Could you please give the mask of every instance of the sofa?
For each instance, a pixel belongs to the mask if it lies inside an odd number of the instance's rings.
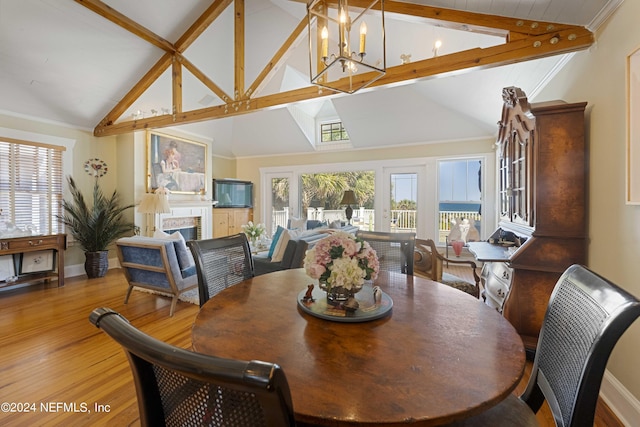
[[[343,223],[326,224],[316,220],[308,220],[301,222],[289,220],[286,229],[278,225],[269,250],[254,254],[253,258],[255,275],[260,275],[276,271],[302,267],[307,250],[312,248],[317,242],[332,232],[339,230],[355,234],[359,227]]]
[[[120,265],[129,284],[124,303],[126,304],[134,287],[143,288],[173,297],[169,315],[173,316],[179,295],[189,290],[197,288],[198,282],[195,265],[193,257],[184,240],[178,232],[162,237],[147,237],[137,236],[120,238],[116,242],[117,253]]]

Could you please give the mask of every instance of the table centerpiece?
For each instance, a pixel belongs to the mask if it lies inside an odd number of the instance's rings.
[[[365,280],[376,280],[379,270],[379,261],[375,251],[366,241],[346,232],[338,231],[318,241],[314,247],[307,252],[304,261],[305,272],[312,278],[319,280],[319,288],[327,292],[327,303],[334,305],[342,304],[351,298],[363,287]]]

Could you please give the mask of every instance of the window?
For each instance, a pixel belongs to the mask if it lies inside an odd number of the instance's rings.
[[[57,221],[57,215],[62,214],[62,155],[65,148],[53,145],[2,138],[0,144],[0,232],[7,232],[12,225],[20,229],[32,229],[34,233],[46,234],[61,232],[62,225]]]
[[[320,124],[321,142],[324,143],[331,142],[348,141],[349,137],[344,127],[342,122],[333,122],[329,123]]]
[[[451,221],[459,218],[471,220],[475,227],[480,231],[481,219],[481,175],[482,163],[480,159],[461,159],[457,160],[439,161],[439,242],[444,243],[450,229]]]
[[[390,184],[391,191],[390,206],[391,210],[390,223],[390,232],[416,232],[417,222],[418,174],[416,173],[403,173],[391,173],[389,177],[391,181]]]

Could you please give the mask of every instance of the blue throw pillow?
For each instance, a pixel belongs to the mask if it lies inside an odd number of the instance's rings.
[[[180,269],[183,270],[187,269],[195,265],[195,261],[191,252],[189,248],[187,247],[185,239],[179,231],[177,231],[170,235],[160,230],[156,230],[153,237],[156,238],[174,240],[174,246]]]
[[[276,231],[272,239],[272,242],[268,253],[268,257],[271,258],[277,245],[279,239],[284,229],[283,227],[279,226],[278,226]]]

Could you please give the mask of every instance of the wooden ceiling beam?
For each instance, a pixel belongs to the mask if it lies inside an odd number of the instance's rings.
[[[89,9],[110,21],[141,38],[167,52],[174,53],[176,49],[173,44],[122,14],[99,0],[73,0],[77,3]]]
[[[245,13],[244,0],[235,0],[234,3],[234,99],[239,100],[245,98],[245,29]]]
[[[385,13],[392,13],[423,18],[432,21],[436,24],[441,26],[459,30],[495,34],[502,32],[515,32],[530,35],[539,35],[574,27],[569,25],[543,21],[536,21],[463,11],[391,0],[384,0],[384,7]],[[371,0],[349,0],[349,6],[364,8],[369,7]],[[374,9],[380,9],[379,3]]]
[[[108,114],[101,121],[97,127],[113,125],[126,111],[160,76],[173,62],[172,77],[172,95],[173,113],[182,111],[182,70],[178,69],[184,62],[192,74],[224,100],[229,99],[227,95],[214,83],[176,52],[182,52],[218,17],[233,0],[216,0],[212,4],[179,39],[175,46],[144,28],[130,19],[98,0],[74,0],[80,4],[149,42],[166,50],[169,54],[163,55],[160,59]],[[168,46],[158,40],[164,40],[170,48],[164,49]],[[93,133],[99,135],[98,128]]]
[[[179,60],[186,69],[199,80],[208,88],[219,97],[222,101],[226,103],[233,99],[231,97],[200,70],[186,58],[178,54],[177,56]]]
[[[510,64],[585,49],[593,43],[593,33],[581,27],[571,27],[566,30],[544,35],[523,37],[500,45],[463,51],[387,68],[386,74],[370,86],[380,87],[458,72]],[[283,106],[287,104],[337,94],[330,90],[312,86],[304,88],[223,105],[185,112],[178,114],[174,117],[162,116],[97,127],[95,132],[97,136],[113,135],[150,128],[159,128],[216,119],[254,112],[259,110]],[[349,81],[345,78],[341,83],[346,88]],[[367,75],[357,76],[365,81]]]
[[[214,22],[227,7],[231,4],[233,0],[215,0],[184,34],[176,41],[175,46],[178,51],[182,53],[207,29],[210,24]]]
[[[182,65],[176,56],[177,55],[173,55],[172,60],[172,109],[174,115],[180,114],[182,111]]]
[[[97,136],[102,134],[99,129],[107,128],[115,123],[116,120],[121,117],[132,104],[149,88],[172,63],[173,54],[169,53],[165,53],[154,65],[122,99],[102,120],[93,133]]]
[[[232,116],[285,105],[289,103],[333,95],[333,91],[314,86],[265,96],[257,96],[267,77],[273,73],[305,28],[305,19],[300,22],[248,89],[244,90],[244,32],[245,28],[244,9],[244,0],[235,0],[235,46],[235,92],[232,99],[203,73],[174,50],[182,53],[234,0],[215,0],[176,43],[171,54],[165,54],[100,123],[93,132],[97,136],[113,135],[148,128],[160,128]],[[369,87],[380,87],[458,72],[503,65],[584,49],[593,43],[593,34],[582,27],[554,23],[531,21],[424,6],[390,0],[385,0],[385,13],[395,13],[413,16],[435,21],[440,25],[463,30],[505,35],[505,44],[482,49],[472,49],[388,68],[385,75]],[[172,57],[174,61],[172,76],[173,114],[115,123],[147,88],[172,64]],[[182,112],[182,64],[226,104],[186,112]],[[157,37],[126,17],[122,16],[98,0],[75,0],[155,45],[162,44]],[[369,0],[350,0],[350,5],[369,6]],[[347,78],[337,83],[347,87]],[[368,80],[367,75],[361,75],[359,79]]]
[[[245,94],[247,98],[254,96],[258,96],[268,77],[279,68],[280,65],[286,60],[287,54],[291,49],[296,41],[307,27],[307,19],[305,16],[292,32],[265,67],[258,75],[254,82],[250,85]]]

